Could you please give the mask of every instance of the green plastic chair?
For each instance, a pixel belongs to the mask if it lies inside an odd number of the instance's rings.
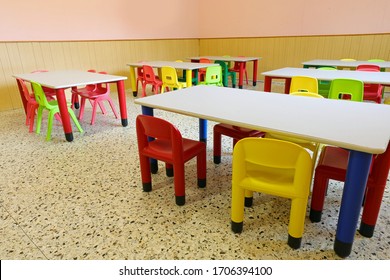
[[[211,67],[207,67],[204,81],[203,81],[198,84],[203,85],[208,85],[223,86],[222,79],[222,67],[220,66],[209,66]]]
[[[331,81],[318,80],[318,94],[322,95],[324,98],[328,98],[330,87]],[[323,70],[337,70],[337,68],[329,66],[325,66],[327,67],[320,67],[316,69]]]
[[[329,92],[329,94],[328,98],[331,99],[349,99],[352,101],[362,102],[363,101],[364,91],[364,84],[361,80],[348,79],[338,78],[340,79],[336,79],[332,80]]]
[[[47,130],[46,141],[49,141],[51,138],[51,134],[53,122],[54,115],[60,112],[57,100],[48,101],[43,90],[41,85],[37,83],[32,81],[31,83],[34,92],[35,98],[39,105],[38,109],[37,120],[36,133],[39,134],[41,129],[42,119],[43,110],[45,109],[49,111],[48,122],[48,126]],[[68,110],[69,114],[79,131],[84,132],[80,125],[73,111],[70,107],[72,103],[68,103]]]
[[[220,60],[216,60],[215,63],[219,64],[221,66],[222,70],[222,79],[223,85],[224,87],[228,87],[228,78],[231,77],[232,85],[233,88],[235,88],[236,84],[236,72],[230,71],[229,70],[228,64],[224,61]]]

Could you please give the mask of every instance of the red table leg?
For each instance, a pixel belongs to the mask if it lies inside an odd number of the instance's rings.
[[[253,86],[256,86],[257,82],[257,78],[258,64],[258,60],[254,60],[253,63]]]
[[[64,89],[63,88],[61,89],[56,89],[56,96],[58,103],[59,108],[63,126],[64,131],[66,140],[69,142],[73,141],[73,137],[72,128],[70,121],[70,117],[68,111],[68,107]]]
[[[267,92],[271,92],[272,79],[273,78],[269,76],[265,76],[264,81],[264,91]]]
[[[117,86],[119,103],[121,116],[122,126],[126,127],[128,124],[127,114],[126,99],[125,89],[123,80],[119,80],[121,81],[117,81]]]
[[[239,81],[238,86],[241,90],[243,88],[243,84],[244,72],[244,66],[245,64],[241,62],[238,64],[240,65],[239,76]]]

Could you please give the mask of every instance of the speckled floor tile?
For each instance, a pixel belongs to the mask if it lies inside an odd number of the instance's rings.
[[[175,205],[173,179],[165,176],[164,165],[160,163],[158,174],[152,175],[153,191],[148,193],[143,192],[141,187],[134,119],[141,109],[134,104],[132,94],[127,95],[129,126],[124,128],[111,112],[106,116],[99,113],[94,125],[90,126],[90,109],[86,109],[85,117],[80,123],[86,131],[81,134],[75,131],[73,143],[66,142],[60,124],[54,125],[51,142],[45,142],[45,123],[41,135],[30,133],[24,123],[24,111],[17,110],[0,113],[0,197],[1,225],[0,258],[4,259],[103,260],[134,259],[142,260],[153,259],[215,259],[219,260],[238,259],[338,259],[333,250],[339,205],[342,192],[342,184],[332,181],[321,223],[311,223],[307,217],[301,249],[291,250],[287,244],[287,230],[290,202],[284,199],[255,193],[254,206],[245,210],[244,231],[240,234],[234,234],[230,229],[231,165],[232,141],[224,136],[222,161],[219,166],[212,163],[212,127],[215,123],[209,122],[208,139],[207,188],[199,189],[196,185],[196,161],[192,160],[186,164],[186,204],[181,207]],[[356,233],[352,252],[348,259],[390,259],[390,195],[387,187],[383,200],[381,211],[373,238],[365,238]],[[176,125],[185,137],[198,139],[198,119],[156,110],[155,115],[167,119]]]

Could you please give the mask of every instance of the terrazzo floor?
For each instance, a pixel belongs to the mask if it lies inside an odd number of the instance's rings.
[[[255,193],[254,206],[245,210],[244,231],[240,234],[233,234],[230,228],[231,168],[232,141],[224,137],[222,163],[216,166],[212,160],[212,127],[215,123],[209,121],[207,176],[207,187],[203,189],[196,188],[196,161],[192,160],[186,164],[186,204],[180,207],[175,204],[172,178],[167,178],[161,163],[159,173],[152,176],[154,191],[147,193],[142,191],[135,133],[135,117],[141,112],[139,106],[133,103],[134,98],[129,91],[127,99],[129,126],[124,128],[111,112],[106,117],[99,112],[94,126],[89,125],[91,108],[86,109],[85,117],[81,124],[86,131],[82,134],[74,131],[74,141],[70,143],[65,141],[62,129],[58,122],[54,125],[51,142],[45,142],[45,123],[41,135],[30,133],[24,124],[25,116],[22,109],[0,112],[0,259],[19,260],[149,260],[153,259],[170,260],[253,260],[257,259],[280,260],[303,260],[340,259],[333,250],[342,187],[341,183],[333,182],[327,197],[322,222],[312,224],[307,216],[301,249],[293,250],[287,245],[287,228],[290,206],[290,200]],[[351,255],[346,259],[355,260],[367,260],[390,259],[390,195],[387,187],[383,200],[380,214],[373,238],[364,238],[357,231]],[[156,110],[155,116],[164,118],[175,124],[185,137],[198,139],[198,121],[192,118]],[[112,94],[114,100],[117,105],[116,94]],[[261,89],[262,83],[254,89]]]

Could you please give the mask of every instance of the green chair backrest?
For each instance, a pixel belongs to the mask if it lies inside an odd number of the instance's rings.
[[[361,80],[348,79],[338,78],[340,79],[336,79],[332,80],[331,84],[328,98],[331,99],[349,99],[352,101],[356,101],[361,102],[363,101],[364,89],[364,84]],[[348,97],[350,98],[345,98]]]
[[[222,86],[222,67],[220,66],[209,66],[211,67],[207,67],[206,72],[205,79],[203,83],[200,84],[213,85]]]
[[[40,84],[33,81],[31,81],[31,83],[34,93],[35,98],[38,104],[43,107],[48,109],[49,110],[53,108],[53,104],[52,106],[48,101],[41,85]]]

